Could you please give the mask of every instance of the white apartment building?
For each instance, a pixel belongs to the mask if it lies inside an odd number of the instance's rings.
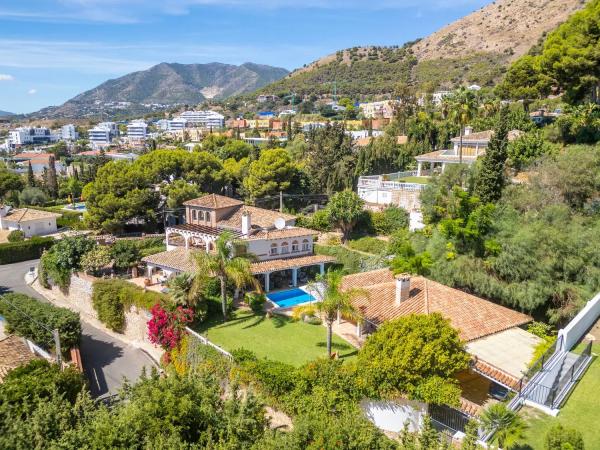
[[[179,117],[168,121],[167,128],[168,131],[182,131],[186,128],[188,123],[187,119]]]
[[[169,123],[170,121],[166,119],[160,119],[155,122],[156,127],[160,130],[165,131],[169,129]]]
[[[147,125],[144,121],[140,120],[136,120],[131,122],[127,125],[127,137],[130,142],[142,142],[146,140],[147,134]]]
[[[66,124],[68,125],[64,125],[61,129],[61,139],[65,141],[76,141],[79,137],[79,136],[74,125],[72,124]]]
[[[105,147],[109,146],[113,138],[118,135],[118,128],[115,122],[103,122],[88,130],[88,134],[89,140],[93,148],[98,148]]]
[[[58,141],[58,136],[51,133],[50,129],[43,127],[21,127],[9,132],[8,145],[9,149],[15,149],[27,145],[46,144]]]
[[[224,127],[224,116],[214,111],[207,110],[205,111],[186,111],[182,113],[179,117],[187,120],[187,122],[199,127],[216,129]]]

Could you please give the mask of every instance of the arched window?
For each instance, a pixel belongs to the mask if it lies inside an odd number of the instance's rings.
[[[286,254],[289,253],[289,246],[288,242],[283,242],[281,245],[281,252],[282,254]]]
[[[310,245],[308,240],[306,239],[305,238],[302,242],[302,250],[305,251],[309,251],[310,249]]]
[[[278,245],[276,243],[272,243],[271,245],[270,252],[271,255],[277,255],[278,253]]]
[[[204,221],[205,220],[204,215],[205,215],[204,211],[200,210],[199,212],[198,210],[198,218],[200,221]]]
[[[211,211],[206,211],[205,214],[205,219],[203,220],[208,221],[212,220],[210,218],[211,213],[209,212]]]
[[[192,210],[192,219],[193,221],[197,220],[197,212],[194,208],[194,210]]]
[[[294,240],[292,243],[292,247],[291,251],[294,252],[298,252],[299,250],[299,245],[298,241]]]

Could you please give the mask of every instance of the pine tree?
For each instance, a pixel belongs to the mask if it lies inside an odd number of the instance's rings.
[[[440,438],[438,433],[433,426],[430,418],[427,414],[423,419],[423,423],[421,429],[418,440],[419,442],[419,448],[422,450],[438,450],[440,442]]]
[[[49,167],[47,173],[47,188],[49,195],[53,198],[57,198],[58,194],[58,183],[55,162],[55,158],[52,154],[49,158]]]
[[[35,185],[35,178],[31,163],[31,161],[29,161],[28,164],[27,183],[28,186],[30,187],[34,187]]]
[[[73,177],[74,179],[79,181],[79,176],[76,166],[73,166]]]
[[[500,115],[499,122],[489,143],[482,161],[480,170],[476,180],[475,195],[479,197],[483,203],[494,202],[498,201],[506,184],[505,169],[505,165],[507,157],[508,137],[508,110],[504,107]]]
[[[467,424],[465,428],[465,435],[462,441],[461,446],[461,450],[476,450],[482,447],[477,444],[478,438],[478,428],[479,426],[477,420],[470,420]]]

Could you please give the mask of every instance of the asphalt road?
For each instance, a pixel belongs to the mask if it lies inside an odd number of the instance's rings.
[[[80,348],[82,361],[86,375],[89,381],[90,390],[93,396],[100,397],[117,393],[125,378],[131,381],[137,380],[145,366],[149,374],[151,366],[155,365],[150,357],[145,353],[112,337],[104,332],[82,321],[83,334]],[[31,266],[37,266],[38,260],[5,265],[0,265],[0,295],[7,292],[18,292],[34,297],[42,301],[47,301],[24,281],[24,276]]]

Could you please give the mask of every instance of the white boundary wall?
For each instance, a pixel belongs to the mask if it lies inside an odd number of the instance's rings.
[[[562,338],[562,344],[561,351],[570,351],[584,335],[600,316],[600,292],[593,299],[589,301],[583,309],[570,321],[568,325],[559,331],[558,335],[559,339]]]
[[[423,417],[427,414],[427,405],[421,402],[404,399],[400,399],[395,401],[385,401],[363,400],[361,403],[361,407],[366,417],[376,426],[382,430],[396,433],[402,431],[406,422],[410,432],[415,432],[421,429]]]

